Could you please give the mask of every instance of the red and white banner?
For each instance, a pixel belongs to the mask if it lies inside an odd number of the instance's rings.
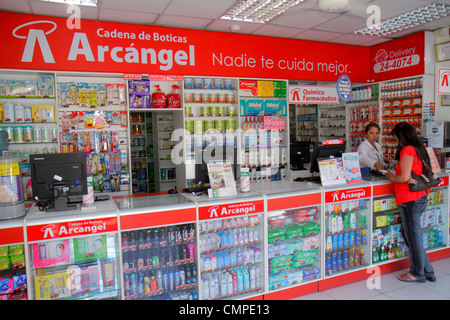
[[[309,104],[338,104],[340,100],[335,86],[310,86],[292,85],[288,85],[288,103]]]
[[[326,81],[336,81],[342,73],[349,75],[354,82],[367,82],[370,78],[370,49],[366,47],[302,40],[219,32],[195,30],[88,20],[81,20],[79,30],[70,23],[73,19],[6,12],[0,12],[0,27],[2,31],[0,58],[0,68],[63,71],[107,72],[137,74],[155,74],[221,76],[249,78],[294,79]]]
[[[437,93],[440,94],[446,94],[446,95],[450,94],[450,68],[439,68],[438,75],[438,88]]]
[[[377,45],[370,47],[371,55],[371,81],[376,82],[392,79],[400,78],[417,75],[420,75],[424,73],[424,68],[425,37],[424,32],[420,32],[405,37],[393,40]]]
[[[332,191],[325,192],[325,203],[330,203],[351,200],[357,200],[361,198],[371,197],[371,187],[367,186],[369,187],[365,187],[350,189],[348,189]]]
[[[38,241],[56,239],[68,237],[74,237],[86,235],[92,235],[111,232],[116,232],[118,229],[116,216],[109,218],[102,218],[91,220],[82,220],[66,222],[51,223],[39,225],[27,226],[27,235],[28,241]]]
[[[224,204],[209,206],[199,207],[199,220],[206,220],[210,219],[223,218],[242,215],[264,213],[264,204],[263,200],[258,200],[256,201],[242,202],[236,203],[232,203]]]

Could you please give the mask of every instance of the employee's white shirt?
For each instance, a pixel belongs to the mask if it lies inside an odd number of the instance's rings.
[[[384,160],[382,150],[380,144],[377,142],[374,143],[376,147],[375,149],[367,139],[365,139],[359,146],[357,150],[359,154],[359,160],[361,169],[362,168],[366,167],[370,167],[371,169],[375,169],[374,165],[377,161],[378,162],[383,165],[384,164]]]

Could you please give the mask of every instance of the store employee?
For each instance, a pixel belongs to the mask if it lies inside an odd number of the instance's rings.
[[[373,170],[382,170],[384,166],[384,162],[383,153],[380,145],[378,141],[380,130],[379,124],[373,123],[369,123],[365,128],[365,140],[359,145],[358,149],[360,165],[361,168],[369,167]]]

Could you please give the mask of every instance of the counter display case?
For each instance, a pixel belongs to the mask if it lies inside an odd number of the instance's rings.
[[[425,249],[430,250],[442,247],[448,246],[448,235],[447,230],[449,215],[447,214],[449,211],[449,177],[445,174],[440,176],[442,182],[435,188],[430,189],[430,192],[428,196],[428,205],[421,217],[422,238],[423,244]]]
[[[168,194],[142,197],[115,199],[120,211],[122,251],[122,273],[124,284],[124,300],[198,300],[198,283],[196,249],[196,212],[194,203],[177,194]]]
[[[278,193],[267,194],[267,230],[268,292],[273,292],[304,284],[321,278],[322,274],[321,264],[322,238],[321,188],[306,185],[295,182],[290,182],[290,192],[283,192],[280,187]],[[296,189],[300,191],[291,191]]]
[[[200,299],[205,300],[232,299],[241,299],[258,296],[264,292],[264,231],[264,201],[263,196],[255,194],[248,194],[241,197],[218,200],[211,200],[204,196],[195,197],[191,195],[186,195],[198,205],[199,241]]]
[[[31,208],[25,220],[26,228],[26,239],[28,248],[26,252],[28,287],[28,293],[31,299],[42,300],[89,299],[119,299],[121,288],[119,274],[119,253],[117,214],[116,208],[111,199],[103,202],[101,207],[89,210],[78,209],[61,212],[41,212],[35,205]]]
[[[23,219],[19,218],[20,219],[0,220],[0,300],[27,300],[27,293],[26,268],[24,248],[23,225],[22,226]]]
[[[339,188],[325,188],[324,218],[325,276],[328,277],[366,267],[370,264],[369,254],[370,246],[369,240],[371,223],[371,196],[372,192],[370,183],[356,183],[352,185],[346,185]]]
[[[376,264],[401,258],[408,256],[408,247],[402,235],[402,229],[400,211],[396,203],[392,184],[384,182],[374,183],[373,192],[372,247],[372,264]],[[421,217],[420,223],[421,225],[423,246],[427,250],[432,250],[441,247],[447,246],[448,240],[448,236],[446,230],[446,226],[448,222],[448,215],[443,213],[448,212],[448,187],[449,179],[446,174],[439,174],[442,182],[438,187],[430,189],[428,197],[428,205]]]

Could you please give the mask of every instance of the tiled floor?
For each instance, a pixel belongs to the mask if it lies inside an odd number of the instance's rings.
[[[292,300],[450,300],[450,257],[432,262],[435,272],[437,278],[437,282],[413,283],[407,283],[399,281],[396,277],[400,273],[406,272],[409,270],[402,270],[380,276],[379,281],[372,279],[366,280],[319,292],[299,297]]]

